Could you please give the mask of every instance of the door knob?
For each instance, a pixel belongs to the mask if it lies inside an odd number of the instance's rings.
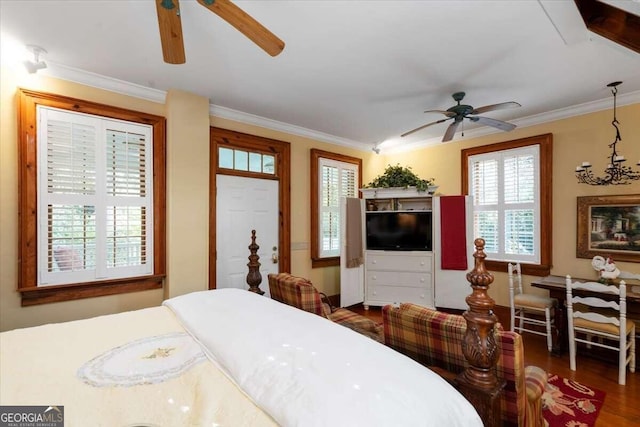
[[[274,246],[272,248],[273,251],[271,259],[272,259],[272,263],[277,264],[278,262],[277,248],[278,247]]]

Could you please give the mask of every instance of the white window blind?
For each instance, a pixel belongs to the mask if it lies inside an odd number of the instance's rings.
[[[540,263],[540,210],[539,145],[493,152],[469,157],[469,186],[474,202],[474,236],[485,238],[485,250],[489,259],[504,261],[518,261],[536,264]]]
[[[73,283],[148,275],[153,273],[153,251],[152,130],[151,126],[107,119],[95,116],[38,106],[38,286]]]
[[[319,195],[319,246],[319,254],[321,258],[340,256],[340,197],[357,197],[358,166],[353,164],[324,158],[320,158],[318,167],[320,188]]]

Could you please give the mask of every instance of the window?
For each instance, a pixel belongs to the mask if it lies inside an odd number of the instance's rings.
[[[543,136],[463,150],[463,192],[473,196],[474,206],[473,217],[475,237],[482,237],[485,241],[485,252],[494,269],[498,266],[500,270],[506,271],[506,262],[522,262],[524,273],[545,275],[549,274],[551,255],[551,134]]]
[[[340,246],[340,197],[359,197],[359,190],[362,180],[361,173],[362,159],[311,149],[311,245],[312,267],[339,266]]]
[[[37,178],[38,198],[38,286],[75,283],[153,274],[153,258],[146,255],[152,253],[152,214],[152,185],[153,167],[149,159],[153,158],[151,126],[105,119],[89,115],[37,106],[38,130],[39,173]]]
[[[275,156],[270,154],[265,154],[258,152],[250,152],[242,150],[223,147],[219,147],[218,158],[218,165],[220,168],[241,171],[246,171],[271,175],[275,175]]]
[[[22,294],[22,304],[27,305],[150,289],[161,287],[164,274],[165,225],[164,220],[164,118],[36,92],[21,91],[20,154],[20,268],[18,289]]]

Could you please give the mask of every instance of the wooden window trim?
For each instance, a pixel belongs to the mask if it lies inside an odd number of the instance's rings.
[[[149,114],[53,94],[19,89],[18,184],[19,245],[18,252],[18,290],[21,294],[22,306],[33,305],[162,288],[166,270],[166,217],[165,213],[166,197],[166,122],[164,117]],[[154,164],[154,207],[154,273],[150,276],[146,276],[63,285],[37,287],[37,118],[36,109],[37,105],[45,106],[109,118],[123,120],[152,126],[153,130]]]
[[[319,208],[318,197],[319,187],[318,174],[319,170],[318,167],[320,158],[354,164],[358,166],[358,188],[362,188],[362,159],[354,157],[326,151],[315,149],[310,149],[310,185],[311,189],[310,194],[311,224],[311,235],[310,239],[312,268],[317,268],[333,266],[340,266],[340,257],[327,257],[323,258],[319,256],[319,241],[318,237],[319,227]]]
[[[522,273],[535,276],[546,276],[550,274],[552,263],[552,193],[553,138],[552,134],[544,134],[526,138],[465,149],[461,150],[461,165],[462,177],[461,188],[462,194],[469,195],[468,180],[468,157],[476,155],[535,145],[539,145],[540,149],[540,243],[541,256],[540,264],[522,264]],[[485,264],[488,270],[506,272],[508,262],[485,260]]]

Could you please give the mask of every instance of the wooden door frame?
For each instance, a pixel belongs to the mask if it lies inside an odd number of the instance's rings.
[[[216,230],[217,212],[217,174],[231,175],[251,178],[270,179],[279,181],[278,189],[279,197],[279,272],[290,272],[291,264],[291,204],[290,183],[291,179],[290,168],[290,143],[214,127],[210,127],[210,181],[209,244],[209,289],[216,289],[217,264]],[[260,173],[227,169],[218,167],[218,147],[224,147],[234,149],[243,149],[253,152],[259,152],[275,156],[275,175],[268,175]],[[251,244],[251,236],[247,235],[247,247]],[[256,243],[260,246],[260,236],[257,234]],[[262,284],[266,283],[265,278],[263,278]],[[247,257],[250,255],[247,248]]]

